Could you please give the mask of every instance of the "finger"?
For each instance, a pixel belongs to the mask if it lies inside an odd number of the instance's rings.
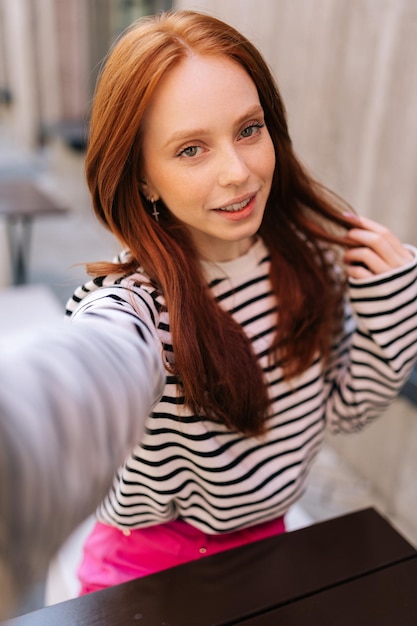
[[[369,247],[358,247],[349,249],[345,252],[344,259],[345,264],[349,266],[361,266],[366,268],[370,274],[378,274],[386,272],[390,270],[392,266],[383,258]]]
[[[381,233],[390,232],[388,228],[384,225],[370,218],[358,215],[352,214],[343,214],[351,223],[353,227],[358,227],[362,229],[373,231]]]
[[[408,262],[413,258],[412,254],[390,230],[372,221],[361,218],[362,225],[372,225],[372,230],[354,227],[346,234],[345,239],[346,243],[354,246],[359,243],[362,246],[368,247],[381,257],[391,268],[398,267]]]
[[[347,235],[345,239],[347,243],[351,245],[355,249],[356,247],[363,248],[367,248],[371,250],[383,259],[389,265],[393,267],[401,261],[401,253],[402,245],[398,247],[395,243],[390,241],[389,237],[384,234],[378,233],[374,231],[353,228]]]
[[[373,273],[369,271],[366,267],[358,265],[348,265],[346,271],[347,274],[349,278],[359,279],[368,278],[373,276]]]

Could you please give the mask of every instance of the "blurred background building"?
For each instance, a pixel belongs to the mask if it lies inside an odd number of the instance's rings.
[[[26,147],[34,149],[44,145],[55,136],[61,136],[73,149],[82,149],[84,141],[84,132],[90,103],[100,65],[113,41],[131,22],[140,16],[171,8],[172,2],[165,0],[17,0],[10,2],[3,0],[0,4],[0,96],[3,104],[9,107],[10,117],[9,122],[17,139]]]
[[[415,0],[95,0],[0,0],[0,179],[31,179],[53,199],[70,209],[63,218],[47,217],[34,224],[29,261],[28,284],[47,286],[61,308],[75,286],[85,278],[82,263],[111,257],[119,246],[94,220],[82,171],[90,104],[100,65],[114,39],[137,17],[167,9],[196,9],[212,13],[240,29],[262,50],[275,75],[287,106],[291,134],[299,157],[315,176],[349,201],[357,211],[386,224],[404,241],[417,245],[416,197],[417,193],[417,4]],[[330,438],[316,465],[302,506],[310,520],[320,519],[374,503],[417,546],[417,418],[415,406],[405,396],[398,399],[384,417],[357,436]],[[6,230],[0,221],[0,283],[5,291],[10,283]],[[8,324],[0,310],[0,329]]]

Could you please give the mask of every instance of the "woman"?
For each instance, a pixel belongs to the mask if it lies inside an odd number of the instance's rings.
[[[83,594],[283,531],[285,513],[301,495],[312,462],[320,447],[326,425],[336,431],[354,432],[380,413],[397,394],[416,358],[416,251],[402,245],[390,231],[370,220],[354,216],[348,207],[304,172],[293,151],[281,98],[262,56],[242,35],[213,17],[185,11],[146,19],[135,24],[112,49],[101,75],[94,100],[86,172],[97,216],[119,239],[125,250],[114,263],[95,263],[88,270],[95,278],[77,291],[67,308],[74,322],[98,318],[112,323],[116,337],[119,325],[131,329],[132,335],[150,332],[164,364],[167,384],[145,423],[145,433],[114,478],[113,486],[97,511],[98,521],[87,542],[80,573]],[[127,358],[119,367],[128,370],[131,365]]]

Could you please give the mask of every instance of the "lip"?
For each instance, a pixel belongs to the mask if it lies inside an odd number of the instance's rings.
[[[220,215],[226,219],[233,221],[237,221],[248,218],[253,212],[255,208],[256,202],[256,192],[254,193],[246,194],[238,198],[233,199],[220,206],[225,207],[230,206],[244,202],[248,202],[242,209],[235,211],[225,211],[221,208],[212,209],[216,214]]]

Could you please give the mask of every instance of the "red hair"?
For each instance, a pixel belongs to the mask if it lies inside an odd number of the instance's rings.
[[[192,52],[202,55],[224,55],[234,60],[245,69],[256,85],[276,154],[276,169],[260,232],[271,254],[271,280],[278,301],[279,319],[272,357],[279,359],[287,376],[299,375],[308,367],[318,352],[327,358],[337,319],[341,319],[342,284],[334,281],[334,273],[323,251],[323,241],[333,244],[342,243],[334,227],[347,226],[339,209],[341,202],[308,176],[294,154],[288,132],[284,105],[274,80],[261,54],[249,41],[230,26],[208,15],[187,11],[178,11],[140,20],[125,33],[110,53],[98,82],[92,112],[89,144],[86,159],[86,175],[97,216],[131,252],[131,261],[122,265],[103,263],[89,264],[88,271],[95,276],[120,270],[131,274],[140,264],[164,296],[169,313],[175,361],[175,367],[187,403],[194,411],[225,423],[231,428],[249,435],[262,434],[269,403],[262,373],[245,334],[232,317],[218,306],[211,295],[201,271],[198,255],[186,228],[165,209],[157,224],[150,215],[150,205],[140,193],[142,126],[145,113],[162,78]]]

